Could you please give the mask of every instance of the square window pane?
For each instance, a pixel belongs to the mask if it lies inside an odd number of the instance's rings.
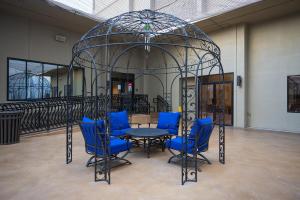
[[[288,112],[293,112],[300,113],[300,75],[296,75],[292,76],[288,76],[287,78],[288,86]]]
[[[65,66],[58,66],[58,96],[67,96],[64,94],[66,94],[64,86],[67,85],[67,67]]]
[[[78,96],[82,95],[83,77],[83,71],[84,69],[78,67],[74,67],[73,73],[73,77],[75,81],[73,83],[73,94],[74,96]]]
[[[43,82],[42,69],[42,65],[41,63],[31,62],[27,62],[27,99],[37,99],[42,98],[42,90]]]
[[[43,80],[44,81],[43,86],[43,98],[57,97],[58,95],[58,93],[57,88],[58,90],[57,83],[57,65],[49,64],[44,64],[43,67],[44,67]]]
[[[8,80],[9,78],[8,99],[11,100],[22,100],[26,99],[26,62],[24,61],[9,59],[9,75]]]

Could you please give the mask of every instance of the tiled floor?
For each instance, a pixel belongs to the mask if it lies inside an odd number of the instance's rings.
[[[0,146],[0,199],[101,199],[107,199],[111,200],[118,199],[143,200],[174,199],[206,199],[274,199],[300,199],[300,135],[295,134],[227,128],[226,133],[226,165],[218,163],[218,147],[217,142],[218,136],[216,131],[212,136],[209,151],[205,154],[212,161],[212,165],[202,165],[202,172],[198,174],[199,181],[181,186],[180,177],[180,166],[166,163],[171,154],[167,151],[162,152],[158,149],[151,154],[151,158],[147,159],[143,152],[137,152],[129,154],[128,158],[132,163],[132,165],[117,168],[112,170],[112,184],[98,183],[93,182],[93,168],[84,167],[89,155],[85,154],[82,136],[78,131],[74,133],[73,154],[73,163],[65,165],[65,136],[63,132],[52,135],[37,137],[23,138],[19,144],[4,146]]]

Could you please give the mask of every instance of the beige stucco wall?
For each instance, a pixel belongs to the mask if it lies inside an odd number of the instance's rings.
[[[71,51],[75,42],[79,40],[82,34],[68,31],[57,27],[41,23],[22,17],[12,15],[5,13],[0,13],[0,27],[2,27],[0,33],[0,42],[1,46],[0,51],[0,95],[0,102],[5,102],[7,99],[7,57],[12,57],[21,59],[25,59],[44,62],[48,62],[58,64],[68,65],[71,59]],[[74,94],[81,94],[82,82],[82,78],[81,73],[74,72]],[[88,96],[91,89],[91,69],[85,69],[86,79],[86,89]],[[137,80],[135,87],[136,89],[136,93],[143,93],[143,87],[144,81],[142,77]],[[60,34],[66,36],[67,39],[65,43],[55,41],[55,35]],[[59,87],[63,89],[64,84],[66,84],[66,74],[59,77]],[[126,67],[127,61],[126,56],[120,58],[119,62],[116,64],[119,66]],[[138,67],[140,64],[139,56],[133,56],[132,59],[131,64]],[[104,76],[99,76],[99,85],[103,87],[105,78]],[[134,73],[132,71],[128,73]],[[127,71],[121,70],[123,72]]]
[[[248,126],[253,128],[279,130],[286,131],[296,132],[300,133],[300,113],[287,113],[287,75],[300,75],[300,14],[258,24],[252,25],[249,30],[249,52],[248,83],[249,87],[248,100]]]
[[[247,34],[247,25],[243,24],[227,28],[222,30],[214,33],[209,33],[209,35],[216,44],[220,47],[221,51],[221,61],[224,69],[224,73],[234,72],[233,99],[233,114],[234,116],[233,123],[235,127],[246,127],[246,107],[245,103],[247,86],[246,81],[247,77],[246,76],[245,70],[247,66],[246,64]],[[237,75],[242,76],[242,86],[238,87],[236,83],[236,79]]]
[[[248,127],[273,130],[295,132],[300,132],[300,117],[299,113],[287,113],[287,75],[300,75],[300,52],[299,48],[300,44],[300,15],[292,15],[285,17],[250,25],[244,24],[240,24],[208,34],[212,39],[221,49],[221,58],[225,74],[226,72],[234,72],[234,127]],[[152,97],[162,92],[159,85],[154,79],[147,78],[144,84],[145,91],[149,91]],[[179,104],[179,80],[174,83],[172,107],[176,111]],[[242,77],[242,87],[236,86],[236,78],[238,75]],[[157,55],[157,60],[153,60],[153,64],[162,62]],[[168,80],[169,84],[173,77],[170,75]]]
[[[56,27],[43,24],[25,18],[8,15],[10,14],[0,13],[0,25],[1,29],[0,34],[0,42],[1,46],[0,51],[0,77],[1,81],[0,88],[0,102],[6,101],[7,91],[7,57],[12,57],[31,60],[61,64],[68,65],[71,58],[71,50],[74,43],[80,38],[80,34],[61,29]],[[54,39],[56,34],[64,34],[67,38],[65,43],[58,42]]]
[[[234,101],[233,99],[234,117],[233,121],[235,127],[246,127],[246,107],[245,103],[246,93],[246,73],[245,75],[246,63],[247,33],[247,25],[242,24],[223,29],[217,32],[209,33],[208,34],[216,44],[220,47],[221,51],[221,59],[224,71],[224,73],[229,73],[233,72],[235,77],[238,75],[242,76],[243,82],[242,87],[237,87],[235,81],[236,83],[236,77],[234,80]],[[148,77],[145,82],[145,90],[150,93],[150,97],[154,97],[158,94],[161,94],[162,92],[160,84],[154,78]],[[175,80],[172,90],[172,106],[173,112],[177,110],[180,103],[180,89],[179,78]],[[157,58],[150,60],[152,66],[163,66],[163,62],[161,56],[160,57],[161,52],[152,52],[152,57]],[[170,86],[173,79],[175,75],[171,73],[168,77],[168,93],[170,90]],[[166,55],[168,66],[176,66],[171,57],[167,56]],[[171,48],[167,48],[172,54],[179,56],[178,50],[175,50]],[[197,60],[195,54],[189,53],[193,56],[188,58],[192,60]],[[165,76],[161,75],[160,77],[165,85]],[[203,75],[209,74],[207,69],[203,71]],[[214,69],[211,74],[218,73],[217,67],[215,71]],[[182,48],[180,54],[184,56],[184,51]],[[178,59],[182,62],[182,58]],[[192,77],[192,74],[187,75]],[[153,87],[156,90],[152,90]]]
[[[300,115],[296,113],[287,113],[287,76],[290,75],[300,74],[300,16],[298,15],[291,16],[255,24],[248,25],[242,24],[223,29],[217,32],[207,33],[221,49],[221,58],[225,73],[230,72],[234,72],[234,126],[239,127],[248,127],[296,132],[300,132]],[[3,27],[0,32],[0,92],[0,102],[6,101],[7,66],[6,62],[8,57],[13,57],[62,64],[68,64],[71,58],[71,49],[74,43],[80,38],[81,34],[76,33],[33,21],[28,19],[1,13],[0,16],[0,26]],[[142,93],[149,94],[149,102],[158,94],[162,94],[160,83],[154,78],[149,76],[145,76],[137,80],[136,85],[137,93]],[[179,103],[179,81],[176,79],[172,92],[172,106],[173,110],[177,110]],[[131,64],[135,66],[145,67],[142,51],[137,51]],[[153,67],[158,63],[162,63],[162,58],[155,53],[155,49],[151,49],[152,58],[149,59]],[[68,37],[65,43],[56,42],[54,38],[56,34],[62,34]],[[236,76],[241,75],[243,82],[241,87],[236,87]],[[120,59],[118,66],[126,66],[127,62],[125,57]],[[169,93],[171,81],[174,76],[169,74],[168,81],[168,91]],[[86,74],[87,84],[90,84],[90,74],[87,69]],[[164,74],[160,76],[165,84]],[[75,75],[78,84],[80,78]],[[87,89],[90,90],[90,85],[87,85]],[[104,80],[104,76],[98,78]]]

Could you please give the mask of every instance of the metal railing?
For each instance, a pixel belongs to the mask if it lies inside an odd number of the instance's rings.
[[[54,98],[24,102],[5,103],[0,104],[0,111],[23,111],[24,115],[23,116],[21,125],[20,129],[22,134],[26,134],[54,129],[63,127],[66,125],[67,113],[67,97],[56,97]],[[105,115],[105,111],[104,106],[105,100],[104,96],[97,96],[89,97],[75,96],[70,98],[72,107],[72,118],[75,124],[84,117],[82,116],[87,116],[93,118],[103,118]],[[125,105],[121,102],[124,101],[124,97],[117,95],[113,95],[112,102],[112,111],[126,110],[130,113],[149,113],[150,109],[147,95],[133,95],[133,100],[130,107]]]
[[[162,96],[158,95],[157,96],[157,97],[153,99],[153,103],[157,104],[156,105],[156,112],[165,112],[169,111],[169,104]]]

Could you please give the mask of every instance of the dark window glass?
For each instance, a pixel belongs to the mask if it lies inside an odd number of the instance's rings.
[[[292,76],[288,76],[287,79],[288,104],[288,112],[291,112],[300,113],[300,75],[296,75]]]
[[[43,65],[44,69],[43,76],[44,80],[43,91],[43,96],[44,98],[57,97],[58,92],[57,89],[58,89],[57,85],[58,81],[57,76],[57,65],[49,64],[45,64]]]
[[[72,92],[72,88],[71,85],[64,85],[64,96],[67,96],[68,94],[69,91],[71,95]]]
[[[48,84],[48,82],[47,80],[43,80],[42,72],[43,72],[42,68],[42,64],[40,63],[31,62],[27,62],[27,99],[38,99],[42,98],[42,92],[44,82],[46,84],[44,85]]]
[[[25,100],[46,98],[66,96],[68,88],[67,87],[67,74],[68,70],[67,66],[63,65],[52,64],[34,61],[29,61],[21,59],[8,58],[8,100]],[[73,95],[82,95],[82,88],[83,76],[84,72],[82,68],[77,67],[73,66],[73,79],[77,81],[73,81]],[[69,85],[69,91],[71,88]]]
[[[74,80],[77,80],[73,82],[73,91],[72,91],[74,96],[77,96],[82,95],[82,91],[83,87],[82,89],[83,77],[83,72],[82,68],[77,68],[75,67],[73,71],[73,76]]]
[[[58,66],[58,96],[67,96],[66,93],[65,91],[64,93],[64,86],[67,85],[67,67],[63,66]]]
[[[25,61],[13,60],[9,60],[8,65],[9,63],[8,75],[9,73],[8,80],[8,99],[11,100],[21,100],[26,99],[26,63]]]

